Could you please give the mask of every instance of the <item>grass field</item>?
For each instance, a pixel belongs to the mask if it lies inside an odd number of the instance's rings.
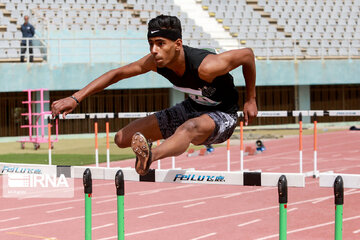
[[[58,165],[86,165],[95,163],[95,144],[94,139],[61,139],[57,142],[54,143],[54,148],[52,151],[52,163]],[[23,163],[48,164],[48,144],[46,143],[41,144],[39,149],[35,150],[32,143],[25,143],[25,149],[20,149],[20,143],[16,142],[0,143],[0,161],[4,162]],[[130,148],[124,149],[119,149],[111,138],[110,147],[110,161],[117,161],[126,159],[135,158],[135,155]],[[99,138],[98,149],[99,147],[99,162],[106,162],[106,138]]]
[[[95,163],[95,154],[52,154],[52,164],[57,165],[87,165]],[[44,164],[48,164],[48,154],[20,153],[18,154],[4,154],[0,155],[0,161],[4,162],[15,163]],[[134,158],[134,154],[124,155],[116,155],[112,154],[110,157],[110,161],[117,161],[132,158]],[[99,158],[99,162],[106,162],[106,155],[100,153]]]

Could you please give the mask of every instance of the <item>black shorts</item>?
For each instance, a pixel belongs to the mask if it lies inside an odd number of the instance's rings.
[[[195,118],[205,114],[209,115],[213,119],[215,123],[215,128],[213,132],[209,138],[202,144],[205,145],[212,144],[221,143],[229,139],[233,132],[236,127],[237,121],[237,114],[232,114],[219,111],[198,111],[192,107],[191,103],[187,100],[186,100],[172,107],[155,113],[158,121],[159,127],[164,139],[165,139],[173,135],[178,127],[191,118]]]

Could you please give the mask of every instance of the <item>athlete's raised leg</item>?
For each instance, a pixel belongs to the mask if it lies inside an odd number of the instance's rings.
[[[213,132],[215,128],[215,123],[213,119],[206,114],[188,120],[179,127],[172,136],[167,139],[157,148],[153,149],[152,154],[152,161],[164,158],[173,156],[177,156],[185,152],[191,143],[195,145],[200,145],[206,141],[210,137]]]
[[[205,114],[199,117],[193,118],[188,120],[178,127],[174,134],[168,138],[159,146],[151,150],[149,144],[148,146],[146,138],[141,133],[137,133],[133,136],[132,141],[132,150],[137,154],[135,166],[137,172],[141,175],[146,175],[151,164],[153,162],[160,159],[172,156],[177,156],[185,152],[188,147],[192,143],[196,145],[200,145],[206,141],[210,137],[213,132],[215,128],[215,122],[209,115]]]
[[[136,132],[140,132],[144,135],[146,139],[153,141],[155,141],[163,138],[160,130],[156,116],[153,113],[152,115],[142,118],[133,121],[123,128],[119,130],[115,136],[114,142],[121,148],[131,147],[131,141],[132,137]]]

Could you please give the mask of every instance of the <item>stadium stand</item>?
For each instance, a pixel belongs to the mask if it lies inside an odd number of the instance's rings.
[[[326,1],[280,0],[195,0],[207,12],[209,18],[214,18],[238,44],[232,48],[245,47],[251,47],[258,59],[295,59],[342,58],[360,58],[360,29],[359,24],[360,0]],[[174,0],[6,0],[0,0],[0,61],[18,61],[20,33],[19,29],[25,15],[31,15],[31,21],[36,27],[36,37],[44,40],[37,42],[34,47],[35,60],[41,61],[46,58],[46,38],[71,36],[71,32],[87,32],[86,37],[98,37],[94,32],[104,32],[99,36],[111,36],[116,32],[124,32],[125,36],[128,32],[142,33],[138,36],[145,36],[148,20],[159,14],[177,15],[182,21],[184,44],[195,46],[213,46],[221,50],[224,47],[220,45],[218,40],[210,37],[211,33],[204,31],[202,26],[196,25],[191,13],[182,11],[179,5],[174,4]],[[58,32],[65,32],[61,36]]]
[[[203,9],[209,11],[209,16],[214,17],[223,24],[225,29],[229,31],[231,35],[239,39],[243,46],[253,47],[256,56],[271,56],[277,58],[291,58],[295,55],[298,58],[318,58],[322,57],[337,58],[359,57],[359,13],[360,1],[356,0],[335,1],[337,0],[320,1],[308,0],[310,1],[292,0],[230,0],[225,4],[221,4],[222,0],[202,0],[201,2]]]

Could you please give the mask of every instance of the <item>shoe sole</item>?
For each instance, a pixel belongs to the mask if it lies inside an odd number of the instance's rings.
[[[136,155],[136,159],[135,168],[138,174],[142,175],[146,175],[148,173],[150,165],[149,160],[150,152],[150,148],[145,137],[140,133],[135,133],[132,138],[131,147],[134,152]]]

